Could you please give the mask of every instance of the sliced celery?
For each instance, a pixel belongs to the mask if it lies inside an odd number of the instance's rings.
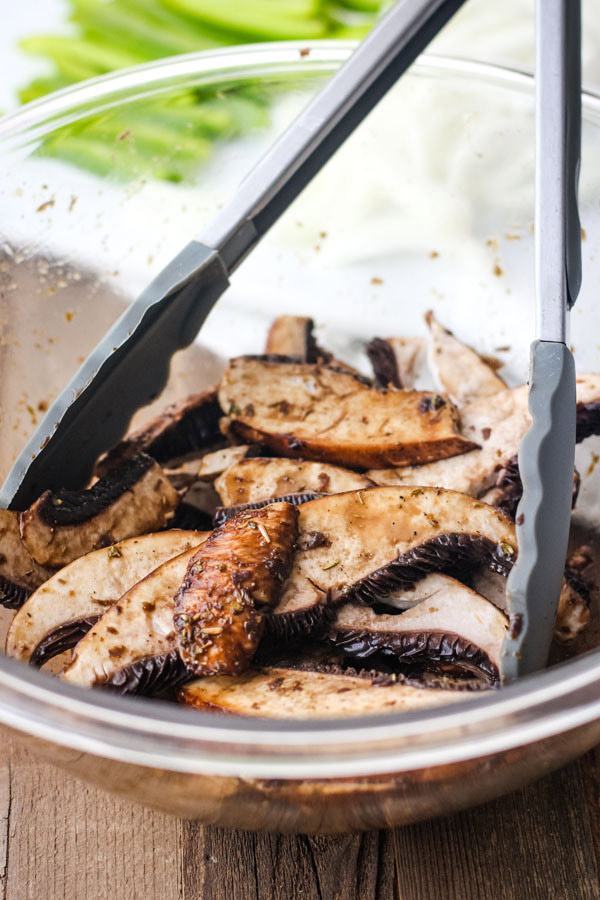
[[[107,3],[96,0],[71,0],[73,12],[70,18],[83,29],[85,35],[92,35],[115,46],[129,48],[135,42],[136,53],[149,59],[212,48],[222,43],[196,29],[176,30],[167,27],[135,9],[128,9],[122,4],[114,2]]]
[[[215,26],[230,30],[256,40],[315,39],[328,36],[329,26],[325,18],[311,14],[314,3],[306,3],[302,0],[246,0],[220,0],[216,3],[212,0],[164,0],[165,5],[170,9],[183,12]]]

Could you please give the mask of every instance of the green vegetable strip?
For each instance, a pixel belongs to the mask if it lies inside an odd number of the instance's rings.
[[[167,9],[163,0],[111,0],[121,8],[135,12],[142,18],[158,26],[162,29],[182,36],[204,38],[213,42],[215,46],[227,45],[235,42],[235,38],[230,31],[216,28],[197,18]]]
[[[370,13],[377,13],[387,5],[392,5],[389,1],[387,3],[380,0],[338,0],[339,4],[353,10]]]
[[[330,37],[362,37],[375,15],[389,0],[190,0],[67,0],[71,10],[70,19],[79,28],[78,36],[34,36],[20,42],[23,50],[51,60],[56,66],[54,74],[32,80],[18,95],[24,103],[83,79],[165,56],[245,42]],[[175,182],[193,178],[199,164],[209,155],[214,142],[245,134],[268,124],[270,95],[258,84],[245,83],[243,88],[221,94],[216,87],[186,91],[176,97],[129,105],[124,115],[114,111],[75,123],[49,138],[36,152],[56,157],[101,175],[127,179],[147,175]]]
[[[123,143],[117,145],[77,135],[65,135],[62,140],[54,139],[44,144],[44,156],[56,157],[102,176],[128,179],[149,175],[173,182],[180,182],[191,175],[203,158],[195,159],[193,169],[187,169],[169,160],[161,159],[154,159],[150,156],[143,156],[140,152],[134,153]]]
[[[27,52],[48,57],[62,70],[67,65],[75,67],[79,66],[88,69],[94,74],[105,72],[137,64],[145,60],[144,55],[136,52],[131,46],[129,51],[118,50],[113,48],[109,45],[79,38],[62,36],[50,37],[40,36],[22,39],[20,46]]]
[[[212,0],[164,0],[166,6],[173,10],[177,10],[199,18],[214,25],[257,40],[316,39],[328,36],[329,28],[327,22],[321,17],[310,17],[309,9],[315,4],[297,3],[292,0],[235,0],[221,0],[217,3]]]
[[[136,53],[150,59],[213,48],[220,46],[225,42],[216,39],[208,32],[203,32],[199,29],[176,30],[168,27],[135,9],[128,9],[114,2],[110,3],[100,2],[96,0],[70,0],[74,8],[71,20],[82,27],[84,34],[106,42],[114,47],[115,43],[125,47],[132,47],[132,35],[135,35]]]

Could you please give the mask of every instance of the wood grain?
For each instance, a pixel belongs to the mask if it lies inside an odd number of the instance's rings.
[[[394,832],[398,863],[398,878],[402,900],[439,900],[454,897],[464,900],[550,900],[598,900],[600,893],[593,841],[584,800],[584,789],[580,763],[576,764],[526,789],[502,799],[454,816]]]
[[[20,748],[10,747],[10,783],[7,820],[6,874],[3,883],[5,900],[133,900],[170,900],[179,896],[178,833],[176,820],[117,799],[74,780],[62,772],[39,762],[28,752]]]
[[[394,830],[341,836],[316,837],[242,833],[182,821],[131,805],[78,782],[2,739],[0,774],[0,900],[184,900],[507,900],[600,900],[599,870],[600,850],[600,751],[528,788],[503,799],[448,818]]]

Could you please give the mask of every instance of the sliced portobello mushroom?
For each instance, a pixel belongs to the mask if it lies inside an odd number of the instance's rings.
[[[275,319],[269,331],[264,353],[268,357],[281,357],[291,361],[302,363],[322,363],[362,377],[356,369],[342,361],[334,358],[333,354],[319,346],[314,337],[314,323],[311,318],[289,315],[284,315]]]
[[[212,482],[232,465],[246,459],[257,457],[264,457],[269,455],[267,446],[259,444],[241,444],[220,449],[206,454],[201,458],[196,477],[202,481]]]
[[[189,561],[196,554],[196,548],[192,548],[162,564],[136,583],[113,605],[99,619],[75,647],[72,661],[59,676],[65,681],[87,687],[103,686],[122,694],[144,694],[161,691],[181,682],[187,675],[185,667],[179,657],[176,632],[173,624],[174,596],[184,579]]]
[[[127,590],[164,562],[199,544],[209,536],[200,532],[172,530],[128,539],[88,554],[67,565],[36,590],[14,618],[7,635],[6,646],[7,655],[38,666],[64,651],[72,648],[109,607],[116,603]]]
[[[563,583],[558,607],[554,633],[555,640],[561,643],[569,643],[581,634],[590,623],[590,608],[591,586],[585,572],[593,565],[593,557],[591,549],[585,545],[578,548],[567,558]]]
[[[18,512],[6,510],[0,510],[0,605],[13,609],[19,608],[37,587],[51,577],[53,570],[39,565],[32,557],[21,538]]]
[[[407,682],[399,676],[383,681],[376,676],[372,678],[347,674],[335,674],[284,668],[256,668],[240,676],[216,676],[198,679],[184,685],[177,694],[181,702],[201,710],[233,715],[283,719],[308,719],[357,716],[425,709],[474,697],[471,692],[420,687]]]
[[[508,462],[497,474],[495,485],[480,497],[486,502],[497,507],[514,521],[518,505],[521,499],[523,490],[518,463],[518,456],[514,456]],[[575,508],[579,492],[581,479],[578,470],[574,469],[572,507]]]
[[[600,373],[578,375],[576,379],[577,416],[576,439],[578,443],[591,436],[600,434]]]
[[[222,441],[219,425],[221,414],[216,387],[203,392],[191,395],[165,408],[161,414],[153,419],[145,426],[127,437],[97,461],[95,472],[98,477],[103,477],[110,471],[121,466],[123,462],[140,453],[146,453],[161,464],[171,463],[188,455],[208,448]]]
[[[506,384],[489,364],[471,348],[464,344],[438,322],[431,310],[425,316],[430,335],[428,359],[429,366],[441,390],[446,391],[459,408],[473,401],[491,396],[506,389]]]
[[[308,363],[327,362],[332,359],[332,355],[320,348],[317,344],[313,334],[314,323],[311,318],[289,315],[282,315],[274,320],[269,331],[265,347],[265,355],[281,355],[291,357],[297,357],[299,361]]]
[[[303,494],[307,493],[330,494],[353,490],[359,490],[374,486],[374,481],[351,470],[340,467],[312,461],[270,458],[256,458],[243,460],[230,466],[215,482],[215,487],[224,506],[230,506],[253,503],[267,499],[280,497],[287,494]]]
[[[591,563],[591,552],[586,546],[580,548],[567,558],[564,576],[553,635],[555,640],[560,643],[569,643],[579,636],[590,623],[590,604],[591,586],[586,576],[586,569]],[[471,587],[498,607],[506,611],[506,582],[504,577],[492,572],[481,569],[474,571],[470,579]]]
[[[241,513],[250,512],[260,509],[271,504],[276,501],[289,503],[295,506],[299,506],[305,503],[326,495],[320,493],[312,492],[305,492],[303,493],[297,493],[285,494],[275,498],[273,497],[251,503],[235,505],[236,506],[218,506],[215,510],[212,522],[214,528],[219,527],[229,520]]]
[[[180,656],[189,672],[196,675],[239,674],[249,666],[264,630],[265,611],[275,606],[292,564],[297,534],[298,509],[289,503],[274,503],[258,510],[239,514],[217,528],[190,561],[182,584],[175,598],[174,624],[177,631]]]
[[[46,491],[27,511],[21,514],[20,525],[22,538],[30,554],[40,565],[63,566],[91,551],[130,537],[159,530],[165,526],[167,519],[179,502],[179,496],[157,463],[146,454],[140,454],[126,461],[120,468],[111,471],[87,490],[72,490]]]
[[[213,526],[213,518],[210,514],[193,503],[181,501],[178,505],[175,510],[173,517],[169,520],[167,530],[172,530],[211,531]]]
[[[388,469],[374,469],[365,473],[378,484],[423,484],[440,486],[481,497],[488,490],[495,487],[500,474],[517,454],[520,442],[531,423],[528,407],[528,390],[526,385],[500,391],[490,398],[474,401],[461,410],[462,433],[480,447],[460,456],[417,466],[406,466]],[[577,441],[594,434],[600,434],[600,375],[593,374],[577,376]]]
[[[515,389],[508,389],[495,395],[493,402],[488,398],[476,401],[463,408],[461,412],[462,431],[479,447],[461,456],[417,466],[406,466],[390,469],[369,471],[367,475],[380,484],[425,484],[445,487],[478,497],[486,490],[494,486],[499,472],[517,454],[520,441],[531,422],[527,405],[527,386]]]
[[[415,463],[454,456],[472,449],[477,445],[459,434],[456,410],[446,397],[428,392],[391,390],[377,391],[351,373],[324,366],[270,361],[264,358],[240,357],[231,361],[224,375],[219,396],[222,408],[229,419],[229,429],[241,440],[264,442],[280,455],[310,459],[353,467],[384,467],[393,464]]]
[[[449,576],[436,573],[428,576],[417,585],[419,603],[398,614],[380,614],[363,604],[354,602],[345,604],[339,609],[328,633],[328,640],[348,657],[364,660],[376,655],[427,666],[450,667],[474,673],[493,685],[499,684],[499,658],[508,623],[507,617],[494,605],[470,588]]]
[[[297,550],[290,575],[283,587],[281,598],[267,624],[272,633],[289,637],[307,634],[334,613],[335,603],[358,598],[374,604],[399,589],[409,589],[414,584],[434,572],[463,573],[480,564],[507,575],[516,557],[517,548],[514,525],[496,509],[463,494],[430,487],[399,488],[384,487],[328,496],[302,505],[299,509]]]
[[[390,386],[408,390],[413,388],[424,357],[425,340],[420,337],[385,338],[375,338],[366,345],[366,351],[374,374],[376,387],[383,388]]]
[[[258,458],[235,464],[218,479],[215,485],[224,505],[217,507],[214,516],[214,526],[220,525],[233,515],[245,510],[261,508],[277,499],[299,505],[330,493],[337,493],[354,489],[362,489],[375,486],[371,480],[351,470],[326,464],[302,460]]]
[[[384,389],[390,387],[394,387],[400,389],[404,387],[398,368],[394,351],[390,343],[383,339],[375,337],[366,345],[365,350],[373,371],[375,382],[375,387],[379,389]]]

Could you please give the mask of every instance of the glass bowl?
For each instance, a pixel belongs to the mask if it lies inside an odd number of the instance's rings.
[[[364,342],[372,336],[424,334],[423,313],[433,306],[441,321],[483,352],[500,358],[508,384],[523,382],[533,333],[533,86],[528,75],[475,63],[428,56],[421,58],[315,180],[239,270],[193,346],[178,355],[160,405],[216,381],[228,356],[261,350],[270,319],[286,311],[314,317],[320,342],[351,363],[365,369]],[[277,135],[352,50],[350,42],[320,42],[259,45],[186,56],[112,74],[50,96],[0,120],[0,319],[2,326],[0,361],[1,479],[50,401],[125,305],[210,218]],[[46,758],[103,787],[157,808],[222,825],[292,831],[335,831],[389,826],[455,810],[518,787],[580,754],[600,740],[600,658],[597,625],[575,647],[580,655],[509,688],[428,712],[302,723],[220,717],[153,700],[121,698],[75,688],[0,656],[0,723]],[[584,100],[581,212],[584,231],[584,288],[572,317],[571,340],[580,371],[597,369],[599,312],[594,297],[600,274],[598,203],[599,190],[600,100],[588,93]],[[578,468],[585,474],[573,531],[594,541],[599,485],[593,462],[598,448],[592,439],[578,449]],[[180,123],[176,141],[150,137],[143,127],[158,111]],[[234,111],[229,126],[198,114],[215,100],[213,110]]]

